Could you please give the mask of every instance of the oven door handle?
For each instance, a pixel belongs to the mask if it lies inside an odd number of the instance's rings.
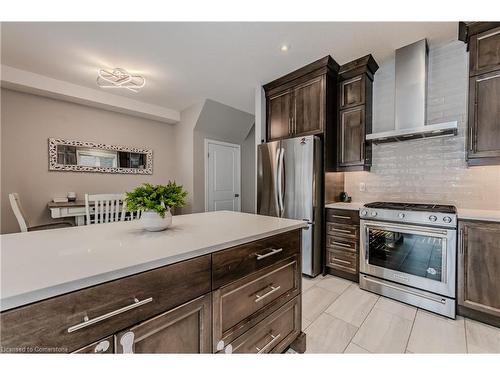
[[[404,233],[423,235],[433,235],[441,237],[446,238],[450,232],[456,232],[455,228],[446,229],[430,228],[426,227],[423,230],[422,226],[410,225],[403,225],[391,223],[377,222],[369,222],[364,221],[362,224],[367,231],[371,228],[389,231],[398,231]]]

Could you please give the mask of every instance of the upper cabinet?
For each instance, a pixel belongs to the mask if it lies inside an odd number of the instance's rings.
[[[371,164],[371,144],[366,142],[366,134],[371,133],[372,127],[372,94],[373,78],[375,73],[378,69],[378,65],[371,55],[368,55],[348,63],[340,67],[338,84],[339,112],[337,141],[337,171],[347,171],[370,170]]]
[[[469,54],[469,96],[467,146],[467,161],[469,166],[500,164],[500,22],[473,22],[460,24],[460,39],[468,42]]]
[[[327,169],[334,169],[336,165],[336,120],[337,105],[336,94],[337,75],[339,68],[338,64],[329,55],[263,86],[266,96],[267,140],[268,142],[286,138],[290,138],[309,135],[318,135],[324,138],[325,149],[325,165]]]
[[[326,124],[329,119],[327,112],[327,102],[328,90],[332,90],[335,82],[338,66],[331,57],[327,56],[287,75],[265,85],[267,116],[267,141],[272,141],[280,139],[315,134],[320,134],[324,132]]]

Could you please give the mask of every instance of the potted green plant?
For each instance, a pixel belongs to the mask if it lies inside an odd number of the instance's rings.
[[[167,229],[172,223],[171,207],[184,207],[187,194],[182,185],[177,185],[175,181],[169,181],[168,185],[154,185],[147,183],[142,184],[130,192],[126,192],[126,204],[129,211],[142,211],[141,217],[141,221],[144,228],[149,231],[159,231]]]

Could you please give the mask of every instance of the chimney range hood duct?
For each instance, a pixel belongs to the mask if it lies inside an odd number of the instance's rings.
[[[415,139],[457,134],[457,121],[429,125],[425,125],[426,121],[427,72],[428,62],[428,49],[426,39],[424,39],[396,50],[395,59],[395,129],[390,131],[378,132],[366,135],[366,139],[374,143],[380,143],[400,141]]]

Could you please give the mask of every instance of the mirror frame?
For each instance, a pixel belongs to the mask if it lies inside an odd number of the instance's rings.
[[[153,172],[153,164],[152,160],[153,152],[151,149],[113,145],[84,141],[68,140],[57,138],[48,138],[49,164],[49,171],[61,171],[84,172],[112,173],[115,174],[142,174],[151,175]],[[57,145],[75,146],[78,147],[92,148],[102,150],[119,151],[146,154],[146,168],[142,169],[136,168],[95,167],[90,166],[70,165],[57,164]]]

